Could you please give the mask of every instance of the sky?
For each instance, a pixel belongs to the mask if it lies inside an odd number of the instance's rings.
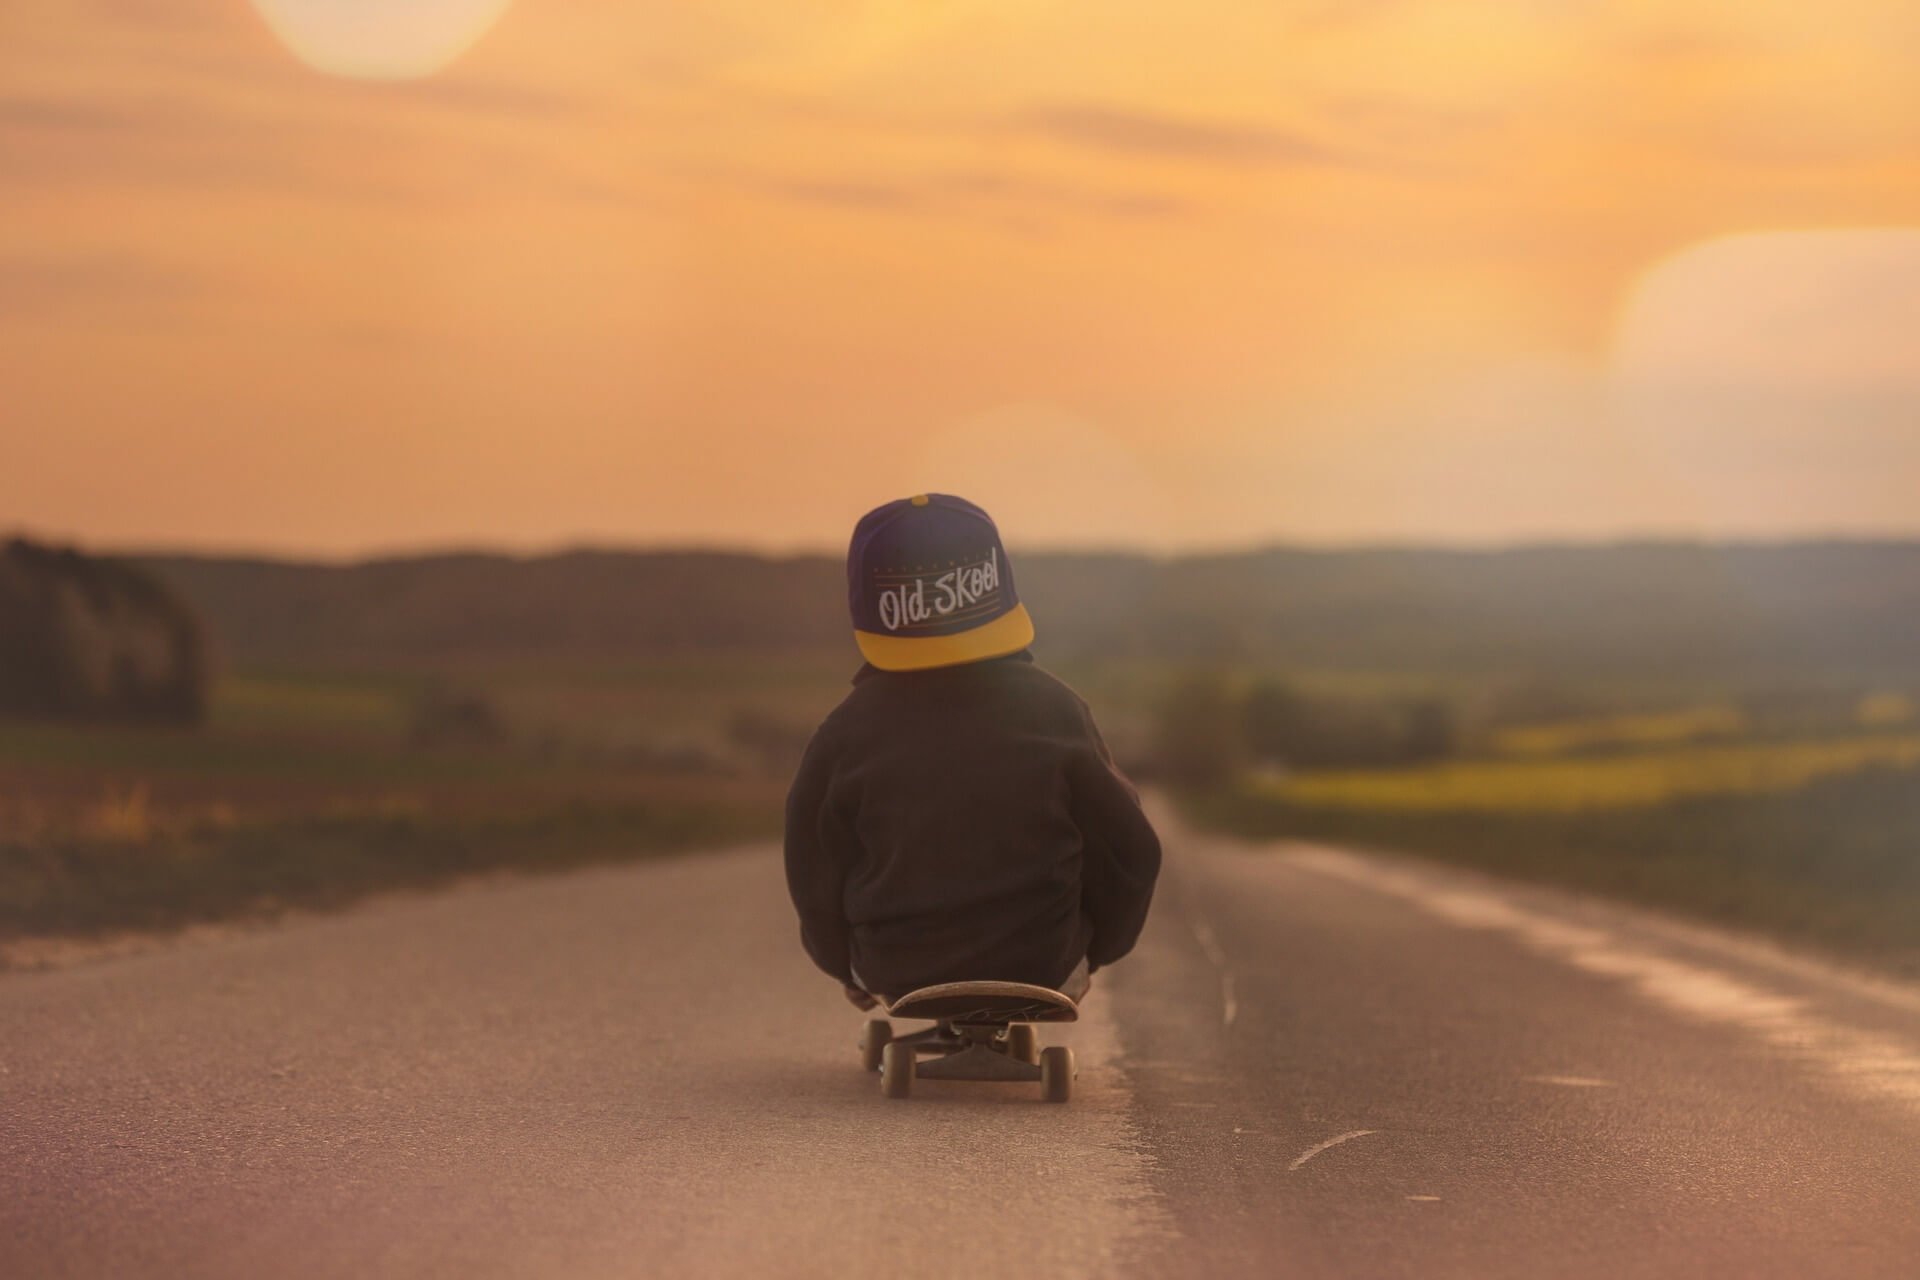
[[[1920,534],[1920,10],[1904,0],[1302,0],[639,0],[11,0],[0,12],[0,527],[89,543],[348,556],[420,547],[659,543],[835,549],[866,507],[924,489],[958,492],[990,507],[1015,544],[1175,550],[1253,545]]]

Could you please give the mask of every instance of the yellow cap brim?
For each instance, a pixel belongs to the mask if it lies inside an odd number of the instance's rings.
[[[1013,654],[1031,645],[1035,635],[1033,623],[1024,605],[1016,605],[1014,609],[985,625],[951,635],[916,637],[891,636],[856,630],[855,638],[863,657],[876,668],[891,671],[911,671],[964,664]]]

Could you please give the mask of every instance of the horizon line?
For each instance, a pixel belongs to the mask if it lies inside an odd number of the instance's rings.
[[[1125,558],[1160,562],[1247,557],[1275,553],[1342,555],[1418,552],[1485,555],[1550,550],[1619,550],[1654,547],[1685,547],[1730,550],[1830,546],[1920,548],[1920,530],[1707,533],[1702,531],[1646,529],[1601,535],[1525,535],[1503,538],[1390,537],[1371,539],[1275,539],[1169,548],[1115,544],[1010,544],[1015,556],[1055,558]],[[84,542],[15,526],[0,533],[0,543],[21,539],[123,559],[197,559],[346,567],[365,564],[468,557],[518,561],[550,560],[578,555],[719,556],[776,561],[844,558],[843,549],[818,544],[768,545],[702,539],[642,541],[567,539],[528,546],[474,541],[431,542],[343,551],[272,549],[240,544]]]

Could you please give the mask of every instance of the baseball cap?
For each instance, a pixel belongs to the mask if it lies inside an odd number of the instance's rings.
[[[995,524],[982,508],[952,495],[922,494],[877,507],[857,522],[847,560],[850,608],[857,645],[868,662],[882,670],[909,671],[955,665],[1008,655],[1030,646],[1035,635],[1032,620],[1017,595],[1012,571]]]

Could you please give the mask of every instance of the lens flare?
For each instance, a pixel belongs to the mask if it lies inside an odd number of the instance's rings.
[[[1616,367],[1638,382],[1741,380],[1774,387],[1782,383],[1820,383],[1838,390],[1913,380],[1920,351],[1920,229],[1862,228],[1735,235],[1698,245],[1663,262],[1645,276],[1628,302],[1615,345]]]
[[[1920,228],[1863,228],[1737,235],[1698,245],[1650,270],[1628,301],[1614,342],[1612,380],[1618,423],[1640,436],[1699,501],[1712,523],[1727,529],[1777,528],[1788,523],[1834,531],[1893,527],[1910,519],[1913,478],[1920,473],[1920,438],[1912,428],[1920,409]]]
[[[286,46],[312,68],[334,75],[367,79],[400,80],[423,77],[443,69],[473,45],[502,15],[512,0],[253,0],[256,10]]]

